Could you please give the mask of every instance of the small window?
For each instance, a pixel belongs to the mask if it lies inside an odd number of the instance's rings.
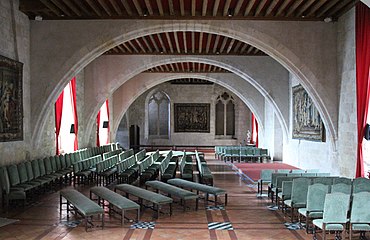
[[[161,91],[156,91],[150,98],[148,104],[148,116],[149,136],[151,137],[160,138],[164,138],[168,139],[170,122],[169,123],[170,113],[170,103],[169,99],[165,93]]]
[[[231,136],[235,135],[235,108],[234,101],[233,97],[228,94],[229,93],[224,92],[223,94],[217,97],[216,102],[215,110],[216,114],[216,135],[219,136]]]

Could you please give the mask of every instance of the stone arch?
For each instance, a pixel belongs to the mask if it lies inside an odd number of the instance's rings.
[[[135,97],[131,97],[127,103],[126,108],[122,108],[115,119],[112,129],[113,137],[117,132],[120,120],[124,117],[125,112],[127,111],[129,107],[136,99],[138,97],[146,91],[162,83],[179,78],[185,77],[198,78],[204,80],[210,81],[218,84],[230,91],[242,100],[243,103],[246,104],[251,111],[255,113],[256,117],[261,124],[259,126],[262,132],[264,129],[262,113],[259,109],[256,102],[251,101],[244,96],[241,92],[236,89],[217,79],[209,76],[196,74],[195,73],[191,74],[186,74],[182,75],[177,74],[171,75],[164,77],[159,76],[155,78],[151,78],[147,85],[145,89],[143,88],[139,88],[135,95]],[[285,135],[289,134],[285,131],[283,131]],[[151,92],[155,92],[154,88]]]
[[[278,117],[280,123],[287,137],[288,129],[287,120],[284,120],[284,116],[276,102],[269,92],[264,89],[256,80],[251,77],[245,72],[227,63],[217,60],[217,58],[212,59],[210,58],[199,56],[173,56],[170,58],[164,57],[145,57],[146,63],[139,62],[132,66],[130,66],[130,72],[124,71],[120,72],[111,82],[114,83],[108,91],[105,96],[103,93],[95,106],[91,109],[87,109],[86,113],[87,112],[91,114],[86,118],[88,119],[86,128],[87,134],[84,136],[89,136],[94,124],[96,114],[99,110],[98,105],[102,104],[107,95],[116,90],[120,86],[132,78],[144,71],[151,68],[161,65],[170,63],[185,62],[195,62],[204,63],[217,66],[225,69],[233,73],[241,78],[245,80],[259,91],[263,97],[264,97],[271,103],[275,110]],[[107,63],[107,59],[103,59],[103,62]],[[188,72],[184,77],[189,76]],[[234,89],[233,92],[234,92],[238,89]],[[85,142],[86,138],[82,141]],[[244,99],[239,96],[241,99]]]
[[[69,79],[75,75],[93,60],[109,49],[119,44],[132,39],[146,35],[151,34],[169,31],[200,31],[210,33],[217,34],[236,39],[249,44],[263,51],[281,64],[298,78],[302,84],[311,96],[317,107],[327,128],[331,138],[334,140],[337,138],[336,128],[334,122],[338,119],[331,118],[337,118],[336,114],[333,114],[325,103],[330,103],[330,97],[325,96],[326,88],[322,84],[316,75],[314,70],[293,51],[287,44],[277,39],[277,35],[271,35],[267,33],[272,29],[260,30],[256,24],[248,25],[237,23],[231,25],[227,23],[207,21],[155,21],[150,25],[138,22],[135,24],[126,24],[127,27],[121,26],[107,27],[106,32],[102,33],[100,29],[93,31],[97,24],[101,27],[110,26],[108,22],[104,23],[92,24],[87,25],[80,28],[91,32],[83,43],[76,42],[76,47],[66,46],[70,48],[71,55],[63,57],[53,64],[60,67],[47,70],[42,74],[41,81],[45,81],[48,77],[55,76],[58,82],[49,88],[50,92],[42,102],[44,102],[43,106],[34,106],[31,110],[36,119],[33,119],[34,124],[33,138],[36,145],[40,144],[40,140],[46,121],[46,116],[51,106],[55,101],[57,94]],[[32,66],[45,66],[41,62],[31,61]],[[44,48],[44,52],[55,53],[49,48]],[[38,72],[38,67],[35,67],[34,72]],[[43,61],[47,61],[48,57],[45,57]],[[64,32],[61,35],[69,35]],[[35,36],[40,36],[35,32]],[[73,39],[68,40],[73,43]],[[46,31],[55,31],[50,29]],[[34,41],[39,39],[36,37]]]

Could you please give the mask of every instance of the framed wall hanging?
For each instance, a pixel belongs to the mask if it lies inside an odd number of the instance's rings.
[[[174,132],[210,132],[210,104],[204,103],[174,103]]]
[[[0,125],[0,142],[17,141],[23,140],[23,123],[22,84],[22,80],[23,64],[17,61],[8,58],[3,56],[0,56]]]
[[[301,139],[313,141],[325,141],[325,129],[322,120],[318,111],[314,103],[304,88],[300,85],[293,87],[293,131],[292,135],[293,139]]]

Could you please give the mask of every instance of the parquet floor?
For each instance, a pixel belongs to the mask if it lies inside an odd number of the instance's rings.
[[[307,235],[304,230],[288,230],[284,225],[285,220],[280,211],[271,211],[266,208],[272,203],[266,198],[256,198],[256,187],[247,185],[232,169],[229,165],[214,159],[214,154],[207,154],[206,158],[214,175],[215,186],[227,189],[229,197],[228,205],[223,209],[207,210],[205,201],[201,200],[199,210],[194,210],[195,203],[188,204],[189,208],[185,213],[178,203],[173,204],[174,208],[173,215],[161,214],[159,219],[154,219],[152,209],[143,210],[141,221],[154,222],[154,229],[130,229],[131,224],[127,223],[121,228],[119,217],[110,217],[106,213],[105,218],[106,225],[104,230],[94,229],[85,233],[84,223],[73,225],[73,222],[66,223],[66,212],[59,213],[59,192],[48,193],[41,196],[33,203],[28,205],[23,209],[19,207],[12,209],[7,213],[0,214],[0,216],[19,220],[18,222],[0,228],[0,239],[52,239],[59,240],[94,239],[124,240],[128,239],[137,240],[195,240],[199,239],[224,240],[242,240],[253,239],[257,240],[268,239],[282,239],[286,240],[293,239],[312,239],[312,235]],[[89,186],[81,185],[75,188],[88,195]],[[225,228],[230,230],[220,230],[210,229],[209,225]],[[135,213],[128,212],[128,216],[134,218]],[[165,205],[163,211],[168,212]]]

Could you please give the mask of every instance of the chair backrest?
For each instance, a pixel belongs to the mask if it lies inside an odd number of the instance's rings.
[[[349,208],[350,200],[350,196],[349,194],[339,193],[328,193],[330,194],[326,194],[324,206],[323,221],[325,223],[334,223],[341,224],[339,223],[345,224],[347,221],[347,215]]]
[[[45,166],[43,159],[38,159],[40,172],[40,176],[42,176],[46,175],[46,171]]]
[[[318,173],[321,171],[318,169],[306,169],[306,173]]]
[[[282,184],[282,195],[283,195],[285,200],[291,198],[292,186],[293,182],[291,181],[283,181]]]
[[[361,223],[370,224],[370,192],[361,192],[353,194],[353,198],[352,202],[351,213],[350,222],[353,223]]]
[[[25,163],[26,169],[27,170],[28,180],[33,180],[34,178],[33,170],[32,165],[30,161],[26,161]]]
[[[29,180],[28,178],[26,166],[24,162],[20,163],[17,166],[19,174],[20,182],[21,183],[27,182]]]
[[[333,184],[331,187],[331,193],[339,192],[347,194],[351,194],[352,190],[352,184],[350,185],[343,183],[336,183],[338,184]]]
[[[0,177],[1,189],[4,190],[0,192],[4,192],[3,191],[7,194],[9,194],[10,190],[10,185],[9,178],[6,167],[0,167]],[[3,198],[2,201],[4,201]]]
[[[306,204],[307,200],[308,185],[309,187],[311,180],[310,178],[295,178],[293,179],[292,190],[292,197],[291,195],[292,204]]]
[[[306,171],[302,169],[293,169],[292,168],[291,173],[303,173]]]
[[[285,174],[290,172],[290,169],[279,169],[278,168],[277,173],[285,173]]]
[[[315,177],[317,178],[313,178],[313,183],[321,183],[325,185],[332,185],[333,179],[334,178],[328,177]]]
[[[333,184],[342,183],[349,185],[352,185],[352,180],[351,178],[341,177],[337,177],[333,179]]]
[[[370,179],[364,178],[357,178],[353,180],[353,191],[354,195],[356,193],[367,191],[365,192],[370,192]]]
[[[324,209],[325,196],[329,191],[329,187],[330,186],[319,183],[318,183],[308,186],[307,199],[307,203],[306,207],[307,211],[314,212],[322,212]]]
[[[330,173],[324,173],[320,172],[316,174],[318,177],[326,177],[330,176]]]
[[[265,170],[261,170],[260,179],[264,181],[271,181],[272,179],[272,174],[274,171],[275,170],[267,169],[263,169]]]
[[[304,173],[302,173],[301,176],[304,177],[316,177],[316,173],[306,172]]]
[[[274,188],[276,186],[277,182],[277,178],[280,177],[288,175],[285,173],[272,173],[271,182]]]
[[[18,170],[16,165],[14,164],[10,165],[7,168],[10,184],[12,186],[14,186],[20,183],[20,180]]]

